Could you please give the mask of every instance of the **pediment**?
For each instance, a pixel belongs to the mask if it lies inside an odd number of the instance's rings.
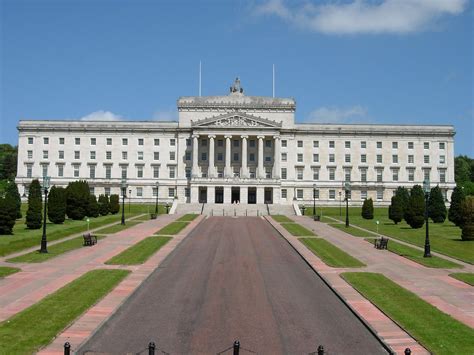
[[[232,112],[225,114],[191,122],[193,127],[224,127],[247,128],[280,128],[283,123],[270,120],[252,115],[247,114],[238,112]]]

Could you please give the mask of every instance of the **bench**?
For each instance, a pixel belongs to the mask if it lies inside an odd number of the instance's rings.
[[[97,242],[97,237],[94,235],[89,234],[91,233],[87,233],[83,234],[84,243],[82,244],[85,246],[92,246],[96,244]]]
[[[377,239],[374,242],[374,247],[377,249],[387,249],[389,239],[387,238],[381,237],[383,238]]]

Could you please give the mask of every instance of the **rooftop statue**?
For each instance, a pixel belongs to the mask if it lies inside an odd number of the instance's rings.
[[[243,94],[243,89],[240,85],[240,79],[237,77],[234,82],[234,83],[230,88],[230,93],[239,93]]]

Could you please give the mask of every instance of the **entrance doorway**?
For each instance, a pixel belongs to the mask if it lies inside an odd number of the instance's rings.
[[[199,203],[207,203],[207,187],[199,187]]]
[[[273,202],[273,188],[265,188],[264,191],[264,202],[267,204],[272,204]]]
[[[232,203],[236,202],[240,202],[240,188],[238,187],[232,187],[231,192],[231,201]]]
[[[248,204],[256,204],[256,187],[249,187],[248,190]]]
[[[224,200],[224,191],[223,187],[215,187],[215,203],[222,204]]]

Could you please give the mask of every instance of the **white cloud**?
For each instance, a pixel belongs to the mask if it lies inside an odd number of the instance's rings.
[[[178,114],[177,109],[168,109],[166,110],[156,110],[153,115],[151,119],[158,121],[177,121],[178,119]]]
[[[99,110],[80,118],[81,121],[118,121],[122,120],[122,117],[113,113],[109,111],[107,111]]]
[[[306,122],[323,123],[353,123],[357,122],[359,123],[369,121],[367,109],[359,105],[354,106],[346,108],[330,107],[321,107],[316,109],[312,111],[304,121]]]
[[[376,2],[367,0],[354,0],[348,3],[333,2],[319,5],[315,5],[309,2],[298,7],[289,7],[281,0],[269,0],[255,8],[255,14],[260,15],[270,15],[279,17],[289,23],[305,29],[328,34],[396,33],[401,34],[411,33],[425,30],[432,26],[438,18],[444,15],[457,15],[464,11],[468,0],[381,0]]]

